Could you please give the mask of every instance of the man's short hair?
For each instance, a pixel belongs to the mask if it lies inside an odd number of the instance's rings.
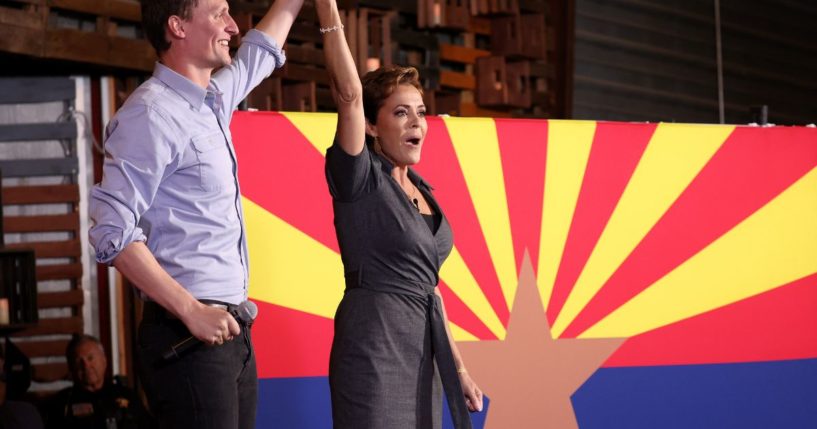
[[[170,17],[174,15],[178,16],[184,20],[189,20],[192,16],[192,11],[198,4],[198,0],[141,0],[142,24],[146,37],[155,50],[158,56],[162,54],[170,48],[171,42],[167,40],[165,33],[167,24]]]
[[[75,334],[69,342],[66,348],[65,355],[69,367],[73,370],[74,360],[76,356],[76,351],[79,346],[84,342],[88,341],[98,345],[104,351],[103,345],[99,339],[94,336],[86,334]]]

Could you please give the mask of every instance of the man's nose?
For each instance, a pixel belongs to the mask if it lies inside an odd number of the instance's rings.
[[[237,24],[234,20],[231,15],[227,14],[227,25],[226,32],[231,35],[237,35],[239,32],[239,28],[238,30]]]

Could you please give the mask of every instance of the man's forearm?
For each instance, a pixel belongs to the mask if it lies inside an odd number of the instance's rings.
[[[114,266],[140,290],[153,300],[180,319],[184,319],[186,315],[190,314],[199,303],[196,299],[162,268],[154,256],[143,242],[133,242],[123,249],[113,262]]]
[[[287,36],[303,4],[303,0],[275,0],[270,9],[255,28],[271,36],[279,45],[283,47]]]
[[[192,335],[200,340],[209,344],[220,344],[240,333],[240,327],[234,318],[225,310],[204,305],[195,298],[164,270],[143,242],[132,242],[114,260],[114,266],[138,288],[154,301],[181,320],[186,326]]]

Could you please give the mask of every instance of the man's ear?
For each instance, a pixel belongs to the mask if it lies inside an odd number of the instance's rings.
[[[184,26],[184,22],[178,15],[173,15],[168,18],[167,25],[167,29],[171,38],[176,39],[184,39],[186,36]]]

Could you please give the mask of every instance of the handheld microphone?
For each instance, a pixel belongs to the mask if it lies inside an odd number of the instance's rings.
[[[162,360],[166,362],[176,359],[191,349],[201,344],[203,342],[192,335],[175,344],[162,354]],[[239,323],[243,323],[246,327],[250,327],[257,316],[258,308],[254,302],[248,300],[241,303],[230,313]]]

